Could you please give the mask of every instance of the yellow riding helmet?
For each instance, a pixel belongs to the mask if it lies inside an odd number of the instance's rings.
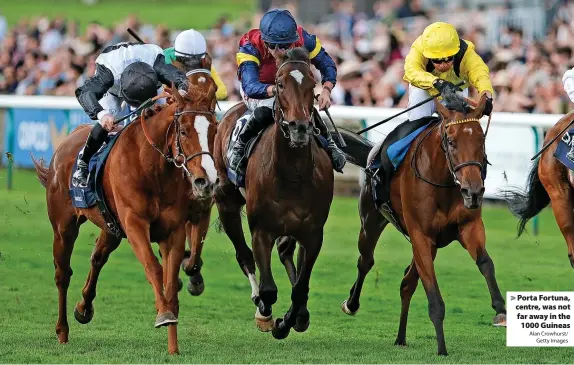
[[[423,48],[423,56],[429,59],[440,59],[450,57],[456,54],[460,48],[460,43],[458,34],[454,26],[450,24],[442,22],[435,22],[426,27],[422,34]]]

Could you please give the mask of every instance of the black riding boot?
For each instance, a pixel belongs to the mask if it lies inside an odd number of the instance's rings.
[[[246,163],[245,154],[245,150],[247,142],[258,134],[263,129],[273,122],[272,108],[262,106],[255,109],[248,120],[245,124],[232,147],[231,153],[229,157],[229,169],[237,176],[245,174]]]
[[[332,137],[329,131],[327,126],[324,121],[320,116],[316,109],[313,114],[316,126],[320,130],[320,135],[326,139],[328,143],[327,150],[329,155],[331,159],[334,170],[342,173],[344,167],[346,163],[346,159],[345,155],[341,149],[337,146]]]
[[[91,158],[98,150],[104,142],[108,134],[108,132],[97,122],[92,129],[81,152],[78,157],[77,168],[73,175],[72,180],[73,186],[87,187],[88,171],[88,165]]]

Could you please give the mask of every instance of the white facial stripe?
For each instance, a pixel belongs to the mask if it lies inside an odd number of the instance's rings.
[[[194,126],[198,134],[200,145],[203,152],[209,152],[208,135],[208,129],[210,124],[206,117],[201,115],[196,116]],[[212,157],[204,153],[201,158],[201,165],[205,170],[208,176],[210,183],[214,184],[217,178],[217,174]]]
[[[199,83],[204,83],[206,82],[206,78],[204,77],[199,77],[198,80]]]
[[[463,131],[469,133],[467,134],[472,135],[472,131],[473,132],[471,128],[467,127],[463,129]]]
[[[290,72],[290,74],[298,83],[300,86],[302,83],[302,79],[303,81],[304,75],[298,70],[294,70]]]

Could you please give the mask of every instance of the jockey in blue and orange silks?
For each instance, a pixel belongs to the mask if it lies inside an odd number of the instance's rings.
[[[318,100],[320,109],[328,108],[331,102],[330,95],[332,90],[336,83],[337,70],[334,62],[327,52],[322,48],[321,43],[317,37],[308,33],[298,25],[289,11],[282,9],[272,9],[261,18],[259,29],[252,29],[241,37],[239,44],[239,50],[236,56],[238,67],[238,76],[241,83],[240,92],[243,100],[252,114],[240,132],[230,154],[229,170],[237,176],[237,172],[244,173],[246,162],[244,157],[246,143],[273,122],[272,110],[276,92],[275,77],[277,71],[276,58],[290,48],[304,47],[309,51],[311,62],[321,73],[323,88]],[[346,162],[344,154],[336,145],[322,119],[317,116],[315,120],[322,136],[327,139],[328,145],[327,149],[335,170],[341,172]]]

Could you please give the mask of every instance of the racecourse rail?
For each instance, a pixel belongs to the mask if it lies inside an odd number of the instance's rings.
[[[0,145],[2,152],[4,165],[22,167],[31,167],[30,153],[49,161],[52,153],[63,137],[79,124],[92,123],[82,110],[76,99],[72,97],[0,95],[0,135],[4,136]],[[509,185],[523,187],[532,163],[529,159],[542,147],[544,132],[555,124],[563,115],[558,114],[493,113],[486,144],[487,157],[491,163],[485,184],[485,198],[499,199],[498,190]],[[356,107],[335,105],[330,108],[330,112],[337,126],[348,127],[355,130],[370,126],[403,110],[398,108],[366,107]],[[374,142],[380,141],[397,125],[407,119],[407,113],[369,131],[364,136]],[[350,166],[345,168],[345,174],[336,174],[336,179],[360,181],[362,175],[359,169]],[[219,103],[218,118],[237,102],[224,101]],[[482,126],[486,128],[487,117],[482,117]],[[10,164],[5,152],[11,152]],[[7,184],[11,184],[10,171]]]

